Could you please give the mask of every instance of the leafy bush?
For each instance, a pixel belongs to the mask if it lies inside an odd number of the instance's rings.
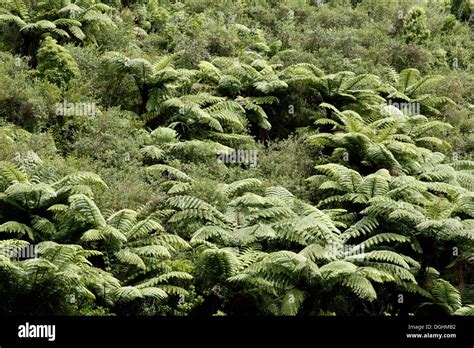
[[[77,77],[80,73],[78,66],[67,50],[63,47],[57,44],[57,42],[48,35],[43,41],[38,51],[37,56],[38,63],[37,68],[41,77],[50,82],[57,85],[59,87],[65,87],[72,79]]]
[[[383,2],[376,0],[327,1],[314,3],[275,1],[255,3],[202,1],[190,2],[135,1],[83,2],[64,6],[59,2],[32,2],[20,0],[0,5],[0,147],[0,311],[10,314],[193,316],[254,315],[472,315],[474,187],[473,136],[474,79],[472,74],[474,46],[469,25],[470,7],[465,0],[419,2],[414,0]],[[39,247],[33,258],[21,259],[15,255],[31,245]],[[393,301],[400,293],[408,300],[402,306]]]

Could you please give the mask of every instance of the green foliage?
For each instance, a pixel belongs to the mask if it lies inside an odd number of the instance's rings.
[[[1,108],[0,117],[29,131],[35,130],[39,130],[48,123],[55,113],[54,104],[60,100],[60,91],[58,87],[48,82],[38,79],[34,71],[28,69],[25,59],[20,59],[2,51],[0,57],[0,82],[1,86],[0,93],[0,106]]]
[[[37,68],[41,77],[50,82],[57,85],[59,87],[64,87],[74,78],[78,77],[80,72],[76,63],[67,50],[63,47],[57,44],[57,42],[48,35],[43,41],[38,51],[37,55],[38,63]]]
[[[427,26],[427,17],[425,11],[422,7],[412,7],[408,12],[404,21],[404,34],[408,43],[414,42],[415,43],[421,43],[425,41],[430,36],[430,31]]]
[[[474,200],[473,124],[473,45],[469,26],[470,6],[465,0],[424,2],[332,1],[317,5],[282,1],[221,3],[213,1],[183,2],[114,2],[80,1],[75,3],[8,1],[0,5],[0,279],[0,311],[15,315],[283,315],[287,316],[322,315],[472,315]],[[56,106],[61,103],[92,103],[96,111],[88,115],[58,115]],[[25,259],[16,257],[28,247],[36,247],[37,254]],[[393,301],[402,293],[409,300],[402,307]]]

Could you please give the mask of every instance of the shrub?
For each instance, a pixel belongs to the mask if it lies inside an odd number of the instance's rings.
[[[426,12],[423,8],[418,6],[413,6],[408,12],[405,19],[404,24],[404,33],[407,43],[415,43],[419,44],[424,42],[428,38],[430,34],[430,30],[428,29],[427,22]]]
[[[77,78],[80,74],[77,64],[66,48],[57,44],[56,40],[55,40],[48,35],[43,41],[37,53],[37,58],[38,62],[37,69],[41,77],[63,89],[73,78]]]

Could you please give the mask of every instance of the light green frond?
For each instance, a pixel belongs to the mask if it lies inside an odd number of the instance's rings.
[[[26,174],[19,169],[14,165],[4,161],[0,161],[0,171],[1,179],[6,181],[8,185],[9,184],[12,184],[16,182],[27,182],[28,178]]]
[[[432,289],[431,292],[436,302],[444,306],[447,306],[451,312],[457,311],[461,306],[461,297],[459,291],[452,285],[448,281],[441,279],[437,280],[435,285]]]
[[[87,222],[91,223],[98,227],[103,227],[107,224],[99,209],[96,205],[94,201],[90,198],[82,194],[76,194],[68,198],[69,200],[71,209],[77,211],[83,215]]]
[[[230,184],[226,185],[223,189],[224,194],[228,197],[231,197],[237,193],[237,192],[245,190],[250,190],[254,188],[260,187],[262,183],[260,180],[253,178],[248,178],[242,180],[236,181]]]
[[[368,301],[372,301],[376,299],[377,295],[371,283],[368,279],[363,276],[356,274],[352,274],[342,280],[342,284],[348,287],[360,298]]]
[[[458,309],[453,313],[454,315],[465,316],[474,316],[474,305],[467,305],[469,306],[465,306]]]
[[[146,266],[144,262],[141,257],[127,249],[124,249],[119,251],[114,254],[118,261],[123,263],[137,267],[141,269],[146,269]]]
[[[176,179],[184,181],[191,181],[191,179],[188,175],[181,171],[173,167],[167,165],[161,164],[158,164],[147,167],[146,170],[149,172],[168,173],[166,174],[171,175],[175,177]]]
[[[9,221],[0,225],[0,233],[10,233],[17,234],[20,236],[22,236],[26,234],[31,240],[34,240],[34,231],[28,226],[24,224],[14,221]]]
[[[107,220],[107,223],[111,226],[119,230],[124,232],[129,231],[136,222],[137,212],[129,209],[123,209],[111,215]]]
[[[297,314],[306,296],[304,292],[296,289],[292,289],[287,292],[284,297],[282,301],[281,308],[281,315],[293,316]]]

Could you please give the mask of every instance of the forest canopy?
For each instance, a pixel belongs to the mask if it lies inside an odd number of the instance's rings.
[[[470,0],[366,0],[266,1],[52,0],[46,1],[0,0],[0,313],[9,315],[226,316],[258,315],[337,316],[351,315],[390,316],[474,315],[474,7]]]

